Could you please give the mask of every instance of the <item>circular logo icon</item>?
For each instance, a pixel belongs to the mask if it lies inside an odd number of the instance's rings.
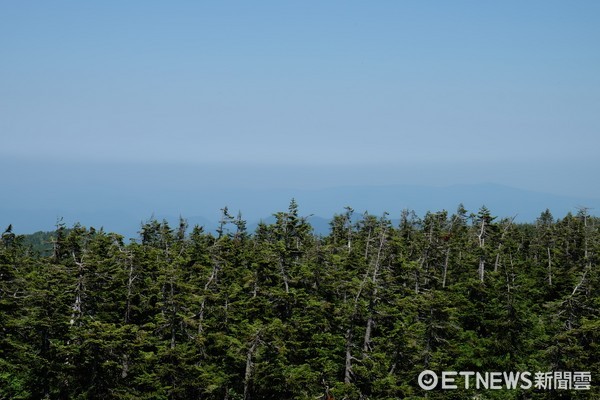
[[[431,390],[435,388],[437,386],[438,382],[438,377],[436,373],[430,370],[426,370],[422,372],[421,372],[418,377],[418,383],[421,388],[425,390]]]

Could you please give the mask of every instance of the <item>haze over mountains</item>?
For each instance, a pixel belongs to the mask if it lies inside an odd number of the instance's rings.
[[[425,180],[426,184],[382,184],[388,177],[368,179],[355,170],[345,175],[340,173],[336,175],[339,179],[318,179],[315,171],[296,172],[296,178],[289,170],[231,169],[214,167],[210,169],[176,168],[141,166],[132,169],[66,163],[60,166],[37,162],[21,166],[19,174],[4,174],[0,195],[0,225],[12,224],[16,233],[29,233],[52,230],[60,217],[68,226],[76,223],[117,232],[129,237],[136,237],[141,223],[152,217],[175,223],[180,216],[186,218],[190,226],[198,224],[210,231],[216,227],[222,207],[227,206],[233,216],[240,211],[252,232],[260,220],[268,222],[273,213],[286,210],[292,197],[299,203],[301,215],[310,216],[310,221],[317,233],[327,233],[329,219],[349,205],[358,213],[368,212],[377,216],[387,211],[392,220],[398,219],[403,209],[413,210],[421,217],[428,211],[446,210],[452,214],[461,202],[469,212],[476,212],[483,204],[499,217],[515,217],[518,222],[532,222],[548,207],[556,218],[561,218],[568,212],[576,212],[578,207],[589,207],[593,215],[600,207],[600,199],[553,194],[490,183],[481,183],[442,185]],[[3,170],[8,171],[9,167],[4,160]],[[305,181],[300,181],[299,176],[305,176]]]
[[[582,205],[600,210],[598,176],[600,59],[598,52],[600,1],[580,2],[550,2],[542,7],[536,2],[262,2],[56,2],[0,2],[0,36],[0,56],[0,227],[12,223],[16,233],[53,229],[58,218],[135,236],[141,222],[151,217],[176,220],[180,215],[211,230],[225,205],[235,215],[240,209],[250,229],[256,222],[284,209],[294,197],[304,215],[313,215],[313,224],[321,226],[346,206],[377,215],[387,210],[393,220],[407,207],[420,214],[445,209],[452,213],[460,202],[472,213],[485,204],[494,215],[530,222],[548,207],[558,219]]]

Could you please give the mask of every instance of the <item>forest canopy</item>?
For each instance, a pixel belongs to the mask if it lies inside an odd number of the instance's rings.
[[[217,232],[205,232],[201,226],[189,227],[183,218],[176,226],[152,218],[141,225],[138,238],[127,243],[121,235],[90,227],[59,225],[48,237],[15,235],[9,225],[0,240],[0,399],[16,399],[373,399],[424,398],[539,399],[600,397],[596,380],[600,371],[600,307],[599,282],[600,221],[584,208],[557,219],[546,209],[535,222],[525,224],[494,216],[485,206],[472,214],[461,206],[452,214],[446,211],[430,212],[421,217],[406,210],[394,225],[387,215],[356,214],[349,206],[331,219],[329,235],[316,235],[293,199],[286,211],[274,213],[275,221],[248,233],[244,219],[224,208]],[[422,371],[586,371],[592,374],[591,388],[584,390],[518,390],[479,390],[458,385],[458,390],[422,390],[416,379]],[[48,252],[34,250],[46,242]]]

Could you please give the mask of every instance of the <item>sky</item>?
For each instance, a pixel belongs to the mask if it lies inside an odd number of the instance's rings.
[[[600,2],[596,1],[340,1],[239,1],[217,2],[179,1],[36,1],[0,2],[0,154],[14,181],[22,183],[23,194],[39,181],[42,166],[70,165],[73,192],[80,180],[99,179],[98,186],[107,185],[121,171],[169,166],[170,170],[208,168],[213,172],[199,174],[198,181],[264,186],[323,187],[338,184],[404,184],[445,185],[489,182],[559,194],[600,198],[597,174],[600,169],[600,50]]]

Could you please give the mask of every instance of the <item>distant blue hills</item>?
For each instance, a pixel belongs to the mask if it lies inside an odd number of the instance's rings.
[[[178,194],[170,198],[163,196],[155,206],[146,194],[143,199],[130,194],[119,202],[113,193],[110,201],[92,204],[81,194],[69,206],[57,207],[55,203],[40,201],[39,206],[32,201],[21,204],[6,197],[0,207],[0,224],[6,226],[12,224],[16,233],[29,233],[53,230],[57,220],[61,218],[68,226],[78,222],[85,226],[90,226],[120,233],[127,237],[137,237],[141,223],[151,218],[164,219],[175,225],[180,216],[184,217],[190,226],[199,225],[210,231],[216,229],[221,208],[228,205],[231,214],[236,215],[239,210],[248,224],[248,230],[253,231],[261,220],[267,223],[274,222],[273,213],[286,210],[290,200],[294,198],[299,205],[300,213],[307,216],[316,233],[327,234],[329,227],[329,220],[336,214],[344,213],[344,206],[351,206],[358,215],[367,212],[377,216],[387,211],[390,219],[397,220],[404,209],[414,210],[421,217],[427,212],[446,210],[453,214],[461,202],[469,212],[476,212],[483,204],[497,217],[514,217],[519,222],[532,222],[546,209],[550,210],[555,218],[561,218],[569,212],[577,212],[578,207],[588,207],[593,215],[600,209],[600,199],[581,198],[543,193],[489,183],[485,184],[455,185],[441,187],[410,185],[368,186],[345,186],[314,190],[280,189],[245,189],[228,188],[224,190],[197,189]],[[83,201],[88,207],[80,207]]]

